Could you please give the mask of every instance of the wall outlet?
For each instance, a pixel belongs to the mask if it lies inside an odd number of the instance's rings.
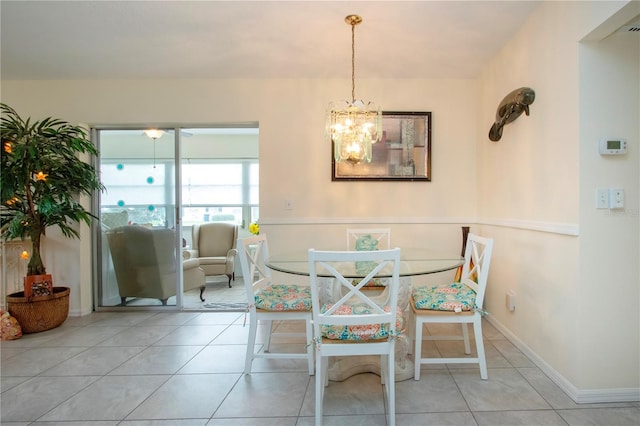
[[[286,199],[284,203],[284,210],[293,210],[294,208],[294,204],[293,200],[289,199]]]
[[[624,208],[624,199],[625,197],[624,190],[620,188],[613,188],[609,190],[609,208],[616,209],[620,209]]]

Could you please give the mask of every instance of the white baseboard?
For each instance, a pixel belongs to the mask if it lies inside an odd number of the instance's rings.
[[[552,367],[508,329],[504,326],[492,316],[489,313],[485,318],[508,339],[513,344],[522,352],[539,368],[575,402],[580,404],[587,403],[635,402],[640,400],[640,388],[623,388],[601,389],[579,389]]]

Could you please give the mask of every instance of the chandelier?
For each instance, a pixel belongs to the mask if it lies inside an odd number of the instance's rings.
[[[382,133],[382,114],[380,108],[373,103],[355,99],[355,26],[362,22],[362,18],[357,15],[348,15],[345,19],[346,24],[351,25],[352,41],[352,54],[351,58],[352,66],[351,82],[352,86],[351,101],[339,101],[330,103],[327,115],[326,131],[327,137],[333,142],[334,157],[336,162],[344,161],[353,165],[363,161],[370,162],[372,158],[372,144],[378,141]]]

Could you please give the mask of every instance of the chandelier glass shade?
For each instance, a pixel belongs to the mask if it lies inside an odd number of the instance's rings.
[[[337,163],[343,161],[352,164],[356,164],[362,161],[370,162],[372,158],[372,144],[378,141],[382,133],[382,111],[375,103],[355,99],[355,26],[362,22],[362,18],[356,15],[350,15],[345,18],[345,22],[351,26],[352,34],[352,101],[339,101],[330,103],[327,115],[326,132],[327,136],[333,144],[334,158]]]

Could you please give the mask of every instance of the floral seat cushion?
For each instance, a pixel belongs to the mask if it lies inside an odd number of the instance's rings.
[[[254,296],[256,308],[271,311],[306,311],[311,310],[311,292],[310,287],[306,286],[293,285],[273,284],[257,292]]]
[[[323,325],[321,328],[322,337],[334,340],[357,340],[355,341],[382,339],[388,338],[392,334],[396,336],[402,334],[404,327],[404,320],[401,309],[397,307],[395,330],[391,334],[389,324],[371,324],[363,326],[335,326]],[[336,311],[335,315],[369,314],[373,313],[371,308],[367,305],[363,303],[349,305],[344,305]],[[321,310],[323,313],[328,311],[334,305],[330,304],[324,304]],[[384,312],[389,312],[389,306],[383,306]]]
[[[476,294],[472,289],[460,283],[447,284],[429,287],[427,286],[419,287],[412,289],[412,298],[415,309],[429,310],[452,311],[469,311],[473,310],[475,306]]]

